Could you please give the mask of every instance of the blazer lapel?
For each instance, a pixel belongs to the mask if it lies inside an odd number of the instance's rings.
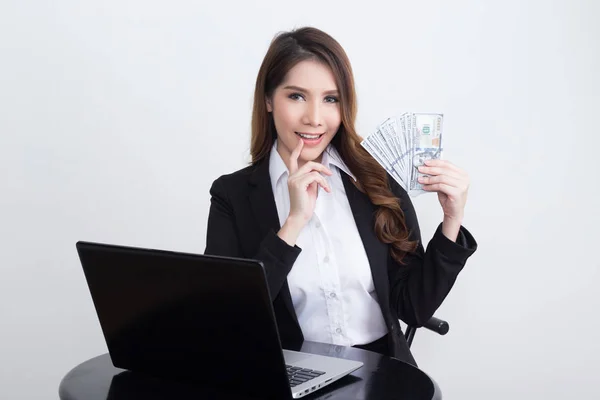
[[[266,159],[258,163],[251,176],[249,182],[250,186],[249,195],[249,201],[260,230],[260,238],[265,237],[268,232],[272,229],[278,231],[281,227],[277,212],[276,204],[272,190],[269,172],[269,161]]]
[[[269,159],[267,158],[258,163],[249,181],[250,188],[249,195],[249,201],[259,228],[260,237],[264,238],[272,228],[276,233],[281,227],[281,223],[278,216],[275,199],[272,190],[269,169]],[[289,312],[298,328],[300,329],[299,323],[294,308],[288,284],[286,280],[279,294],[286,308]]]
[[[388,246],[380,241],[377,237],[374,231],[374,215],[376,208],[371,202],[367,195],[361,192],[356,188],[347,174],[341,173],[342,178],[349,203],[361,238],[369,261],[375,288],[383,314],[386,316],[389,312],[389,285],[387,268],[388,256]]]

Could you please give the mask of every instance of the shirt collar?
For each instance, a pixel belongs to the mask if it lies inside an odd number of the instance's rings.
[[[321,163],[325,166],[331,169],[332,165],[337,167],[341,171],[345,172],[349,176],[355,181],[357,181],[356,177],[352,173],[345,163],[343,161],[341,157],[335,147],[329,144],[323,153],[323,155]]]
[[[275,140],[270,153],[269,168],[270,177],[271,177],[272,186],[275,187],[283,175],[289,172],[283,160],[277,151],[277,140]],[[355,181],[357,180],[334,147],[330,143],[323,153],[321,163],[325,166],[331,169],[332,165],[345,173]]]

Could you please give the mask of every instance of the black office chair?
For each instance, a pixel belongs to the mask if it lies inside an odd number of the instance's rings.
[[[427,321],[423,326],[423,327],[439,334],[444,335],[448,333],[449,329],[449,324],[445,321],[440,319],[433,317]],[[405,334],[405,338],[407,341],[409,349],[411,345],[415,334],[418,327],[412,326],[407,326]]]

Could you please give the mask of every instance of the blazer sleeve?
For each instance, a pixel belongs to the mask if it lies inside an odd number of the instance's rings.
[[[469,231],[461,226],[456,243],[452,241],[442,233],[442,222],[437,228],[432,238],[425,249],[422,244],[420,230],[415,210],[408,194],[395,181],[391,183],[393,193],[399,198],[411,239],[419,242],[415,253],[406,254],[402,265],[392,260],[388,265],[388,274],[390,281],[392,307],[397,311],[397,317],[410,326],[423,326],[434,314],[448,294],[469,257],[474,253],[477,247],[477,243]]]
[[[261,241],[257,251],[253,255],[244,254],[241,235],[235,220],[241,217],[236,213],[226,190],[226,185],[221,177],[212,184],[210,191],[211,198],[207,229],[205,254],[242,258],[249,258],[261,261],[264,266],[271,298],[273,300],[277,297],[294,263],[301,251],[298,246],[290,246],[271,229]],[[258,226],[254,229],[249,230],[255,232],[259,230]]]

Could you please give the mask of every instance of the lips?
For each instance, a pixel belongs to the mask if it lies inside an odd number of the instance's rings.
[[[297,136],[299,136],[305,147],[310,148],[317,148],[322,143],[325,133],[317,133],[299,132],[295,132]]]
[[[325,133],[311,133],[299,132],[295,132],[297,135],[305,139],[312,140],[316,140],[320,138]]]

